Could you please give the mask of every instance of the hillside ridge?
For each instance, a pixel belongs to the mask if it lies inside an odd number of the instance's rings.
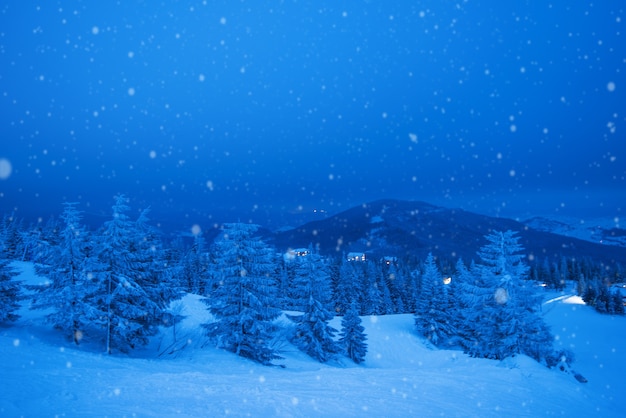
[[[461,257],[466,260],[475,259],[476,251],[485,243],[484,236],[495,230],[512,230],[519,233],[520,241],[531,261],[544,258],[557,259],[564,257],[571,259],[590,258],[613,266],[626,258],[626,247],[596,243],[573,236],[560,235],[546,230],[536,229],[529,225],[512,219],[487,216],[456,208],[439,207],[425,202],[383,199],[356,206],[321,220],[312,221],[290,230],[273,232],[270,238],[278,250],[284,250],[312,245],[325,255],[339,255],[350,252],[363,252],[373,257],[390,256],[423,258],[430,252],[437,256],[454,259]]]

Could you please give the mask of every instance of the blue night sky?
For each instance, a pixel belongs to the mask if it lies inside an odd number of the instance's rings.
[[[330,1],[56,1],[10,1],[0,6],[0,210],[31,220],[61,213],[63,201],[78,201],[87,215],[109,215],[115,194],[126,193],[134,210],[152,207],[152,219],[181,226],[241,219],[273,226],[310,218],[314,209],[335,212],[380,198],[416,200],[493,215],[522,218],[542,214],[624,217],[626,182],[626,11],[623,1]]]

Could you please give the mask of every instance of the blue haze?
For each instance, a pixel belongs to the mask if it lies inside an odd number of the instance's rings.
[[[32,220],[62,213],[62,201],[79,201],[89,217],[103,220],[110,215],[116,193],[126,193],[134,210],[151,206],[153,219],[180,229],[238,219],[278,227],[331,213],[382,197],[417,200],[498,216],[523,217],[539,214],[622,217],[626,190],[626,73],[625,6],[619,1],[586,2],[404,1],[160,1],[90,2],[61,0],[53,2],[12,1],[0,6],[0,211]]]

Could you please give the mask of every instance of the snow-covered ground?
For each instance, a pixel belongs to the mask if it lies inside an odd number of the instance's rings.
[[[522,222],[529,227],[537,230],[549,232],[596,243],[626,247],[626,230],[621,226],[619,217],[609,218],[600,218],[585,220],[567,217],[548,216],[550,217],[535,217]]]
[[[469,358],[461,352],[433,349],[415,334],[411,314],[364,318],[369,347],[366,363],[357,366],[347,360],[321,365],[285,343],[282,347],[284,368],[262,366],[208,346],[198,325],[206,320],[206,309],[197,296],[189,295],[180,303],[187,317],[176,329],[176,344],[171,329],[155,340],[152,346],[127,355],[103,355],[92,347],[76,348],[42,323],[42,312],[21,309],[22,318],[17,323],[0,328],[0,417],[87,417],[160,417],[275,416],[279,417],[350,416],[422,417],[441,416],[463,417],[516,416],[582,416],[622,417],[626,408],[626,317],[601,316],[574,297],[556,295],[543,306],[546,318],[557,338],[557,344],[570,348],[578,357],[573,367],[589,380],[581,384],[570,374],[548,369],[523,356],[502,362]],[[20,279],[31,283],[37,280],[29,263],[17,263],[24,272]],[[184,350],[171,350],[184,345]]]

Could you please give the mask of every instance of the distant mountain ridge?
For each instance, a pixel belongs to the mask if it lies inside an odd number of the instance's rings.
[[[547,257],[556,260],[562,257],[579,259],[587,257],[613,265],[626,260],[626,248],[587,241],[575,237],[557,234],[510,219],[486,216],[459,209],[443,208],[419,201],[379,200],[352,208],[322,220],[307,223],[291,230],[274,232],[272,239],[279,250],[312,246],[319,247],[321,253],[329,255],[339,255],[350,252],[363,252],[372,257],[392,256],[425,258],[430,251],[436,256],[455,259],[461,256],[466,262],[477,258],[476,253],[486,242],[483,236],[495,230],[509,230],[517,231],[530,261],[543,259]]]

